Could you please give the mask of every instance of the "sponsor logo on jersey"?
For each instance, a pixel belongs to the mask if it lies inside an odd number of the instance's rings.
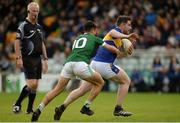
[[[30,33],[34,33],[35,31],[34,30],[30,30]]]

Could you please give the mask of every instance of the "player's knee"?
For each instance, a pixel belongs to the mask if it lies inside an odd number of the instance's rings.
[[[121,84],[123,84],[130,85],[131,81],[132,80],[128,77],[126,77],[126,78],[121,80]]]
[[[98,83],[98,86],[103,87],[105,83],[103,79],[100,79]]]
[[[98,74],[99,80],[100,85],[103,86],[104,86],[105,83],[103,79],[100,74]]]
[[[102,78],[102,83],[101,81],[102,84],[100,85],[104,86],[105,82]]]
[[[34,82],[32,85],[32,89],[36,90],[38,87],[38,82]]]
[[[32,82],[27,84],[29,88],[33,90],[37,90],[38,84],[38,82]]]
[[[127,84],[130,85],[131,84],[131,80],[128,76]]]
[[[128,76],[125,81],[125,84],[130,85],[131,81],[131,80]]]
[[[95,73],[92,80],[93,80],[93,83],[97,86],[103,86],[105,82],[104,81],[99,73],[95,72]]]

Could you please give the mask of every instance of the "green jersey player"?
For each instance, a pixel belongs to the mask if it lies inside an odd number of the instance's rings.
[[[95,23],[91,21],[89,21],[84,25],[84,29],[85,33],[77,38],[74,43],[72,52],[70,56],[68,57],[60,75],[59,81],[54,89],[47,93],[38,107],[38,109],[33,113],[31,121],[37,121],[44,107],[58,95],[61,93],[66,86],[70,79],[76,76],[84,80],[93,84],[94,85],[87,100],[82,108],[81,113],[88,114],[86,115],[91,115],[94,113],[89,107],[93,100],[94,100],[101,90],[104,84],[104,82],[102,78],[99,73],[95,72],[88,64],[89,64],[94,52],[97,48],[97,46],[101,45],[106,48],[113,52],[118,54],[119,50],[116,48],[105,43],[103,43],[102,39],[99,38],[94,35],[97,33],[97,27]],[[61,116],[61,112],[65,111],[65,106],[55,107],[55,113],[54,118],[55,120],[59,120]],[[74,97],[70,97],[73,99],[74,101]]]
[[[90,62],[90,60],[93,56],[96,51],[94,50],[97,49],[98,46],[103,44],[103,40],[99,38],[92,34],[86,33],[84,34],[79,36],[75,41],[73,45],[73,49],[71,55],[67,58],[66,62],[74,61],[78,62],[76,61],[83,61],[89,64]]]

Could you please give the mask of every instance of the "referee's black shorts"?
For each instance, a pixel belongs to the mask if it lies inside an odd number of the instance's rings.
[[[36,57],[28,56],[29,57],[24,57],[22,58],[23,62],[23,65],[25,77],[27,79],[41,79],[42,73],[42,66],[41,59],[40,57]]]

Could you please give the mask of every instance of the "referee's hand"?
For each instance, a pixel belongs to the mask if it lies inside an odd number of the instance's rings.
[[[23,63],[22,58],[18,58],[17,60],[16,58],[16,64],[17,68],[21,69],[22,67],[23,69]]]

